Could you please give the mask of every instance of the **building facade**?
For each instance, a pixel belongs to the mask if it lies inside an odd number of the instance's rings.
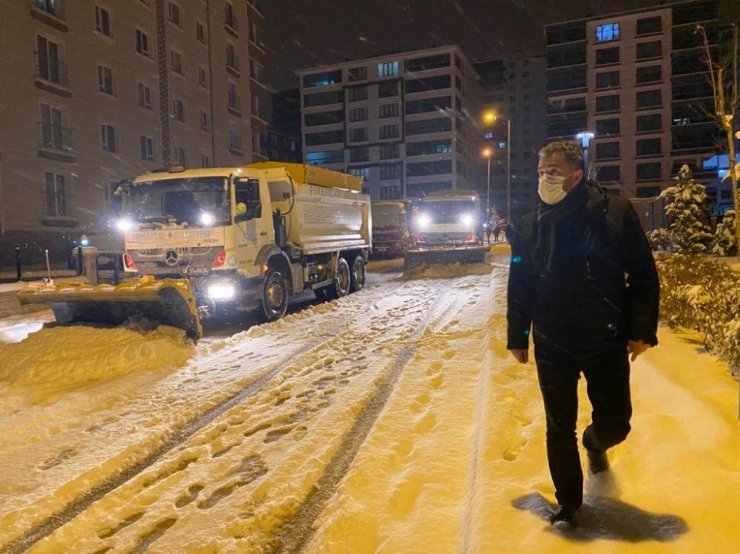
[[[714,52],[722,34],[718,0],[696,0],[659,5],[654,8],[630,11],[545,26],[547,41],[547,130],[549,139],[572,138],[583,132],[594,133],[587,150],[592,175],[612,193],[632,197],[654,197],[669,185],[681,166],[687,163],[698,181],[707,182],[717,173],[705,170],[703,162],[717,153],[720,135],[716,122],[712,118],[712,91],[704,62],[703,38],[694,31],[699,24],[705,28]]]
[[[259,80],[263,48],[258,38],[263,21],[258,0],[248,2],[217,0],[131,0],[124,2],[100,1],[22,0],[0,3],[0,38],[2,54],[0,63],[0,239],[6,242],[41,241],[62,235],[75,236],[101,229],[117,182],[148,171],[178,165],[190,167],[243,164],[264,158],[267,134],[261,98],[268,93]]]
[[[364,179],[364,189],[374,199],[419,197],[435,190],[456,188],[483,191],[485,178],[480,157],[481,139],[479,125],[482,98],[477,76],[471,64],[457,46],[447,46],[394,54],[298,71],[300,82],[303,145],[305,162],[351,173]]]
[[[544,56],[513,56],[507,59],[488,60],[475,63],[474,67],[480,76],[484,102],[484,114],[495,114],[495,121],[488,124],[484,116],[482,131],[485,143],[491,154],[491,204],[500,217],[507,213],[507,196],[511,203],[512,218],[522,214],[534,205],[537,198],[537,174],[538,150],[547,143],[545,76],[546,63]],[[507,181],[507,166],[510,161],[511,176]],[[510,135],[510,159],[507,144]]]

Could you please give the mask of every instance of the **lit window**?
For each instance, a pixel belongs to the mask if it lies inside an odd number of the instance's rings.
[[[610,24],[598,25],[596,28],[596,42],[602,42],[616,40],[620,38],[620,23],[611,23]]]
[[[487,140],[492,140],[493,138],[493,132],[491,131],[489,131],[484,134],[484,139]]]
[[[399,61],[394,61],[392,62],[384,63],[380,63],[377,65],[378,77],[386,77],[390,76],[397,75],[399,71]]]

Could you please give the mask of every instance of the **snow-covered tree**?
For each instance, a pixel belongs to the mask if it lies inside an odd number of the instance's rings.
[[[736,254],[737,250],[737,244],[734,232],[736,223],[736,212],[730,209],[725,215],[721,222],[719,222],[716,228],[711,251],[718,256],[732,256]]]
[[[659,197],[666,199],[667,203],[665,210],[670,222],[667,229],[667,234],[671,244],[671,249],[681,254],[698,254],[707,252],[712,238],[708,225],[704,222],[706,213],[706,191],[703,185],[694,181],[689,165],[682,165],[676,180],[676,184],[663,190]]]
[[[710,40],[706,29],[701,25],[697,25],[696,32],[702,36],[705,56],[704,61],[708,69],[713,95],[713,112],[709,114],[716,119],[723,132],[729,160],[729,170],[728,175],[732,183],[732,191],[735,210],[740,210],[740,164],[736,158],[735,145],[735,138],[740,138],[737,134],[736,116],[740,110],[740,39],[738,27],[740,22],[736,20],[730,22],[728,27],[731,31],[729,40],[719,43],[719,53],[713,57],[713,50],[710,46]],[[740,218],[736,218],[734,227],[735,243],[740,245]]]

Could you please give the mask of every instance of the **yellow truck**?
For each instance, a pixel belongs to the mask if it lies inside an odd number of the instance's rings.
[[[60,323],[83,321],[116,323],[140,316],[182,328],[193,338],[201,336],[201,318],[213,318],[230,312],[259,310],[267,322],[283,317],[290,297],[312,289],[318,297],[336,298],[364,288],[367,257],[372,246],[370,196],[361,193],[361,179],[349,175],[307,165],[264,161],[242,167],[191,169],[176,168],[167,172],[149,173],[121,185],[116,193],[121,195],[122,213],[115,226],[124,234],[123,268],[131,277],[116,285],[65,284],[56,286],[49,283],[26,287],[18,293],[20,303],[49,303]]]

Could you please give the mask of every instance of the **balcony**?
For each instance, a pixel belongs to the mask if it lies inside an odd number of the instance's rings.
[[[241,105],[241,99],[237,94],[231,93],[228,96],[228,103],[227,108],[229,112],[238,117],[242,116]]]
[[[41,134],[41,139],[38,152],[39,156],[48,159],[69,162],[74,162],[76,158],[72,145],[71,134],[70,130],[60,125],[50,123],[38,122]]]
[[[37,51],[36,57],[37,63],[36,71],[34,75],[34,83],[37,88],[66,97],[70,97],[73,93],[69,87],[68,72],[68,68],[67,64],[57,60],[42,59]]]
[[[229,151],[233,154],[240,156],[243,156],[243,148],[242,139],[241,135],[230,132],[229,135]]]
[[[239,37],[237,17],[232,13],[227,13],[225,18],[224,25],[226,31],[237,39]]]
[[[227,56],[226,66],[227,72],[236,77],[240,77],[241,75],[239,68],[239,61],[238,57],[234,56]]]

